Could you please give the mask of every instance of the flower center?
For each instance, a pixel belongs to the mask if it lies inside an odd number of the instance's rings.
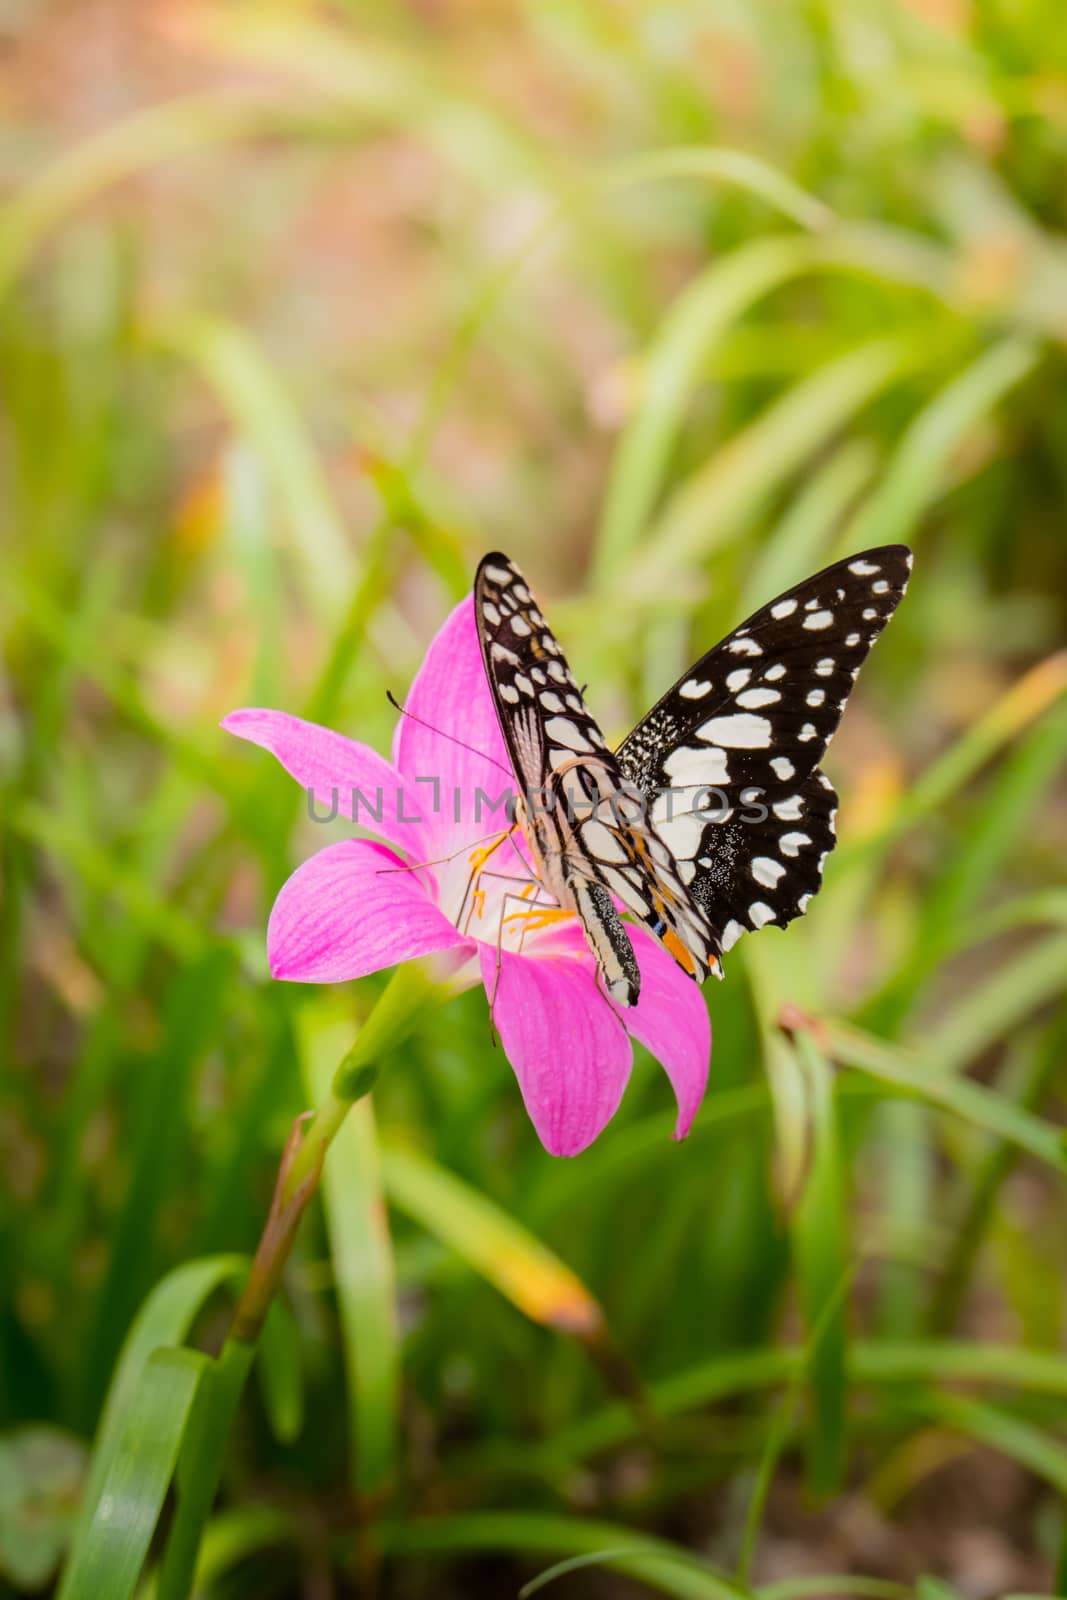
[[[451,860],[434,866],[440,908],[460,932],[481,942],[510,951],[522,951],[533,933],[568,919],[571,914],[561,909],[526,863],[513,839],[502,833],[467,850],[462,850]]]

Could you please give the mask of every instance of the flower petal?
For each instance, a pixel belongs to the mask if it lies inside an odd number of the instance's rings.
[[[516,786],[486,675],[477,634],[472,596],[468,596],[455,608],[431,642],[404,704],[411,716],[402,715],[395,731],[393,762],[409,781],[422,778],[423,812],[437,846],[490,833],[497,823],[507,828],[504,802],[493,808],[491,802],[515,790]],[[435,778],[440,782],[436,809],[432,807],[431,782]],[[486,797],[478,802],[478,789]]]
[[[516,1074],[526,1107],[543,1146],[553,1155],[576,1155],[597,1137],[617,1109],[630,1074],[632,1049],[627,1033],[605,998],[596,992],[593,961],[574,954],[530,956],[506,952],[500,954],[499,982],[496,977],[497,953],[492,947],[479,945],[483,980],[491,997],[496,983],[494,1018],[505,1051]]]
[[[280,889],[268,924],[267,943],[271,972],[275,978],[318,983],[346,981],[416,957],[462,945],[473,947],[433,904],[418,874],[405,870],[395,853],[369,840],[353,839],[327,846],[299,867]]]
[[[641,974],[640,996],[636,1007],[618,1010],[630,1033],[661,1062],[674,1090],[679,1109],[674,1138],[684,1138],[703,1099],[708,1079],[711,1050],[711,1023],[706,1001],[699,985],[684,973],[669,954],[643,927],[627,924]]]
[[[419,817],[420,792],[402,797],[403,781],[396,769],[373,749],[326,728],[285,713],[263,709],[248,708],[232,712],[220,723],[224,729],[270,751],[297,782],[314,793],[315,803],[322,813],[331,812],[336,794],[337,812],[411,853],[417,860],[425,857],[425,837],[419,825],[401,819]]]
[[[644,927],[627,922],[626,929],[635,951],[642,979],[638,1004],[628,1009],[611,1003],[630,1034],[661,1062],[674,1090],[679,1108],[674,1138],[684,1138],[703,1099],[708,1079],[711,1049],[711,1022],[702,989],[678,967],[675,961]],[[539,957],[551,951],[563,960],[594,962],[577,919],[569,919],[531,936],[526,945],[527,951],[535,951]]]

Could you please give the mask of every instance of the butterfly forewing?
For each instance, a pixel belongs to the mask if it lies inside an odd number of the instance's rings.
[[[652,824],[671,849],[691,898],[705,910],[722,949],[729,949],[742,932],[772,923],[782,926],[801,914],[820,885],[824,860],[833,846],[836,796],[818,764],[838,724],[858,670],[904,594],[912,559],[905,546],[889,546],[851,556],[807,579],[754,614],[688,671],[641,721],[616,752],[623,775],[648,798]]]
[[[688,973],[702,980],[717,952],[704,911],[685,890],[670,849],[658,835],[588,709],[558,644],[519,570],[507,557],[495,552],[481,562],[475,584],[476,619],[488,679],[522,798],[525,828],[543,880],[562,905],[578,914],[611,993],[630,1005],[637,1000],[639,981],[632,951],[613,904],[611,894],[650,926]],[[609,893],[589,893],[589,885],[602,885]]]

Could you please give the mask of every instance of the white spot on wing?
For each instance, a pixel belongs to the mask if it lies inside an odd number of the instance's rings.
[[[750,905],[748,912],[749,920],[756,929],[774,921],[776,912],[764,902],[757,901]]]
[[[726,753],[722,750],[712,747],[696,748],[689,746],[683,746],[674,750],[664,761],[663,766],[666,775],[675,785],[702,785],[719,786],[729,782]],[[676,811],[682,808],[676,803]]]
[[[763,676],[768,681],[777,681],[784,677],[786,672],[785,665],[778,663],[768,668],[767,668]]]
[[[801,847],[812,844],[811,838],[807,834],[797,831],[785,833],[779,840],[779,846],[784,853],[791,857],[797,856]]]
[[[726,686],[731,693],[735,693],[744,688],[751,678],[752,668],[741,668],[733,671],[726,677]],[[680,692],[685,693],[687,685]]]
[[[751,863],[751,873],[755,880],[762,885],[769,888],[775,888],[779,880],[787,870],[784,864],[766,856],[760,856],[753,859]]]
[[[756,656],[763,655],[762,647],[749,637],[739,637],[730,641],[727,647],[733,654]]]
[[[777,703],[781,698],[780,692],[776,689],[756,687],[745,691],[736,697],[738,705],[746,709],[755,709]]]
[[[694,679],[690,679],[680,685],[678,692],[682,697],[696,699],[701,698],[708,693],[711,688],[711,682]]]
[[[770,607],[770,613],[773,618],[780,620],[788,617],[796,611],[798,603],[794,597],[778,601]]]
[[[732,748],[767,748],[771,739],[771,724],[767,719],[744,713],[710,719],[697,730],[699,737],[713,743]]]
[[[793,795],[782,801],[772,804],[772,811],[779,820],[792,821],[800,820],[803,810],[803,801],[799,795]]]
[[[512,579],[512,574],[508,569],[493,565],[489,565],[484,568],[485,575],[496,584],[501,585],[511,584]]]
[[[835,662],[833,658],[823,658],[816,663],[814,670],[817,676],[828,676],[832,675],[835,666]]]
[[[816,610],[805,617],[803,625],[806,630],[822,630],[832,626],[834,618],[832,612],[825,610]]]
[[[794,776],[795,768],[792,762],[784,756],[772,758],[770,764],[776,776],[782,781],[786,781]]]
[[[825,700],[825,692],[821,689],[813,689],[806,695],[806,702],[809,706],[816,707],[821,706]]]
[[[860,559],[849,563],[849,571],[860,576],[868,576],[877,573],[880,569],[878,565]]]
[[[723,929],[722,940],[723,951],[727,952],[735,945],[737,941],[747,930],[742,924],[735,920],[730,920]]]

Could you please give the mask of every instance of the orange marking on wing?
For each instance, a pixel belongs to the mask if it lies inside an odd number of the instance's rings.
[[[668,929],[661,937],[665,947],[672,956],[690,976],[695,976],[696,968],[694,960],[688,949],[673,930]]]

